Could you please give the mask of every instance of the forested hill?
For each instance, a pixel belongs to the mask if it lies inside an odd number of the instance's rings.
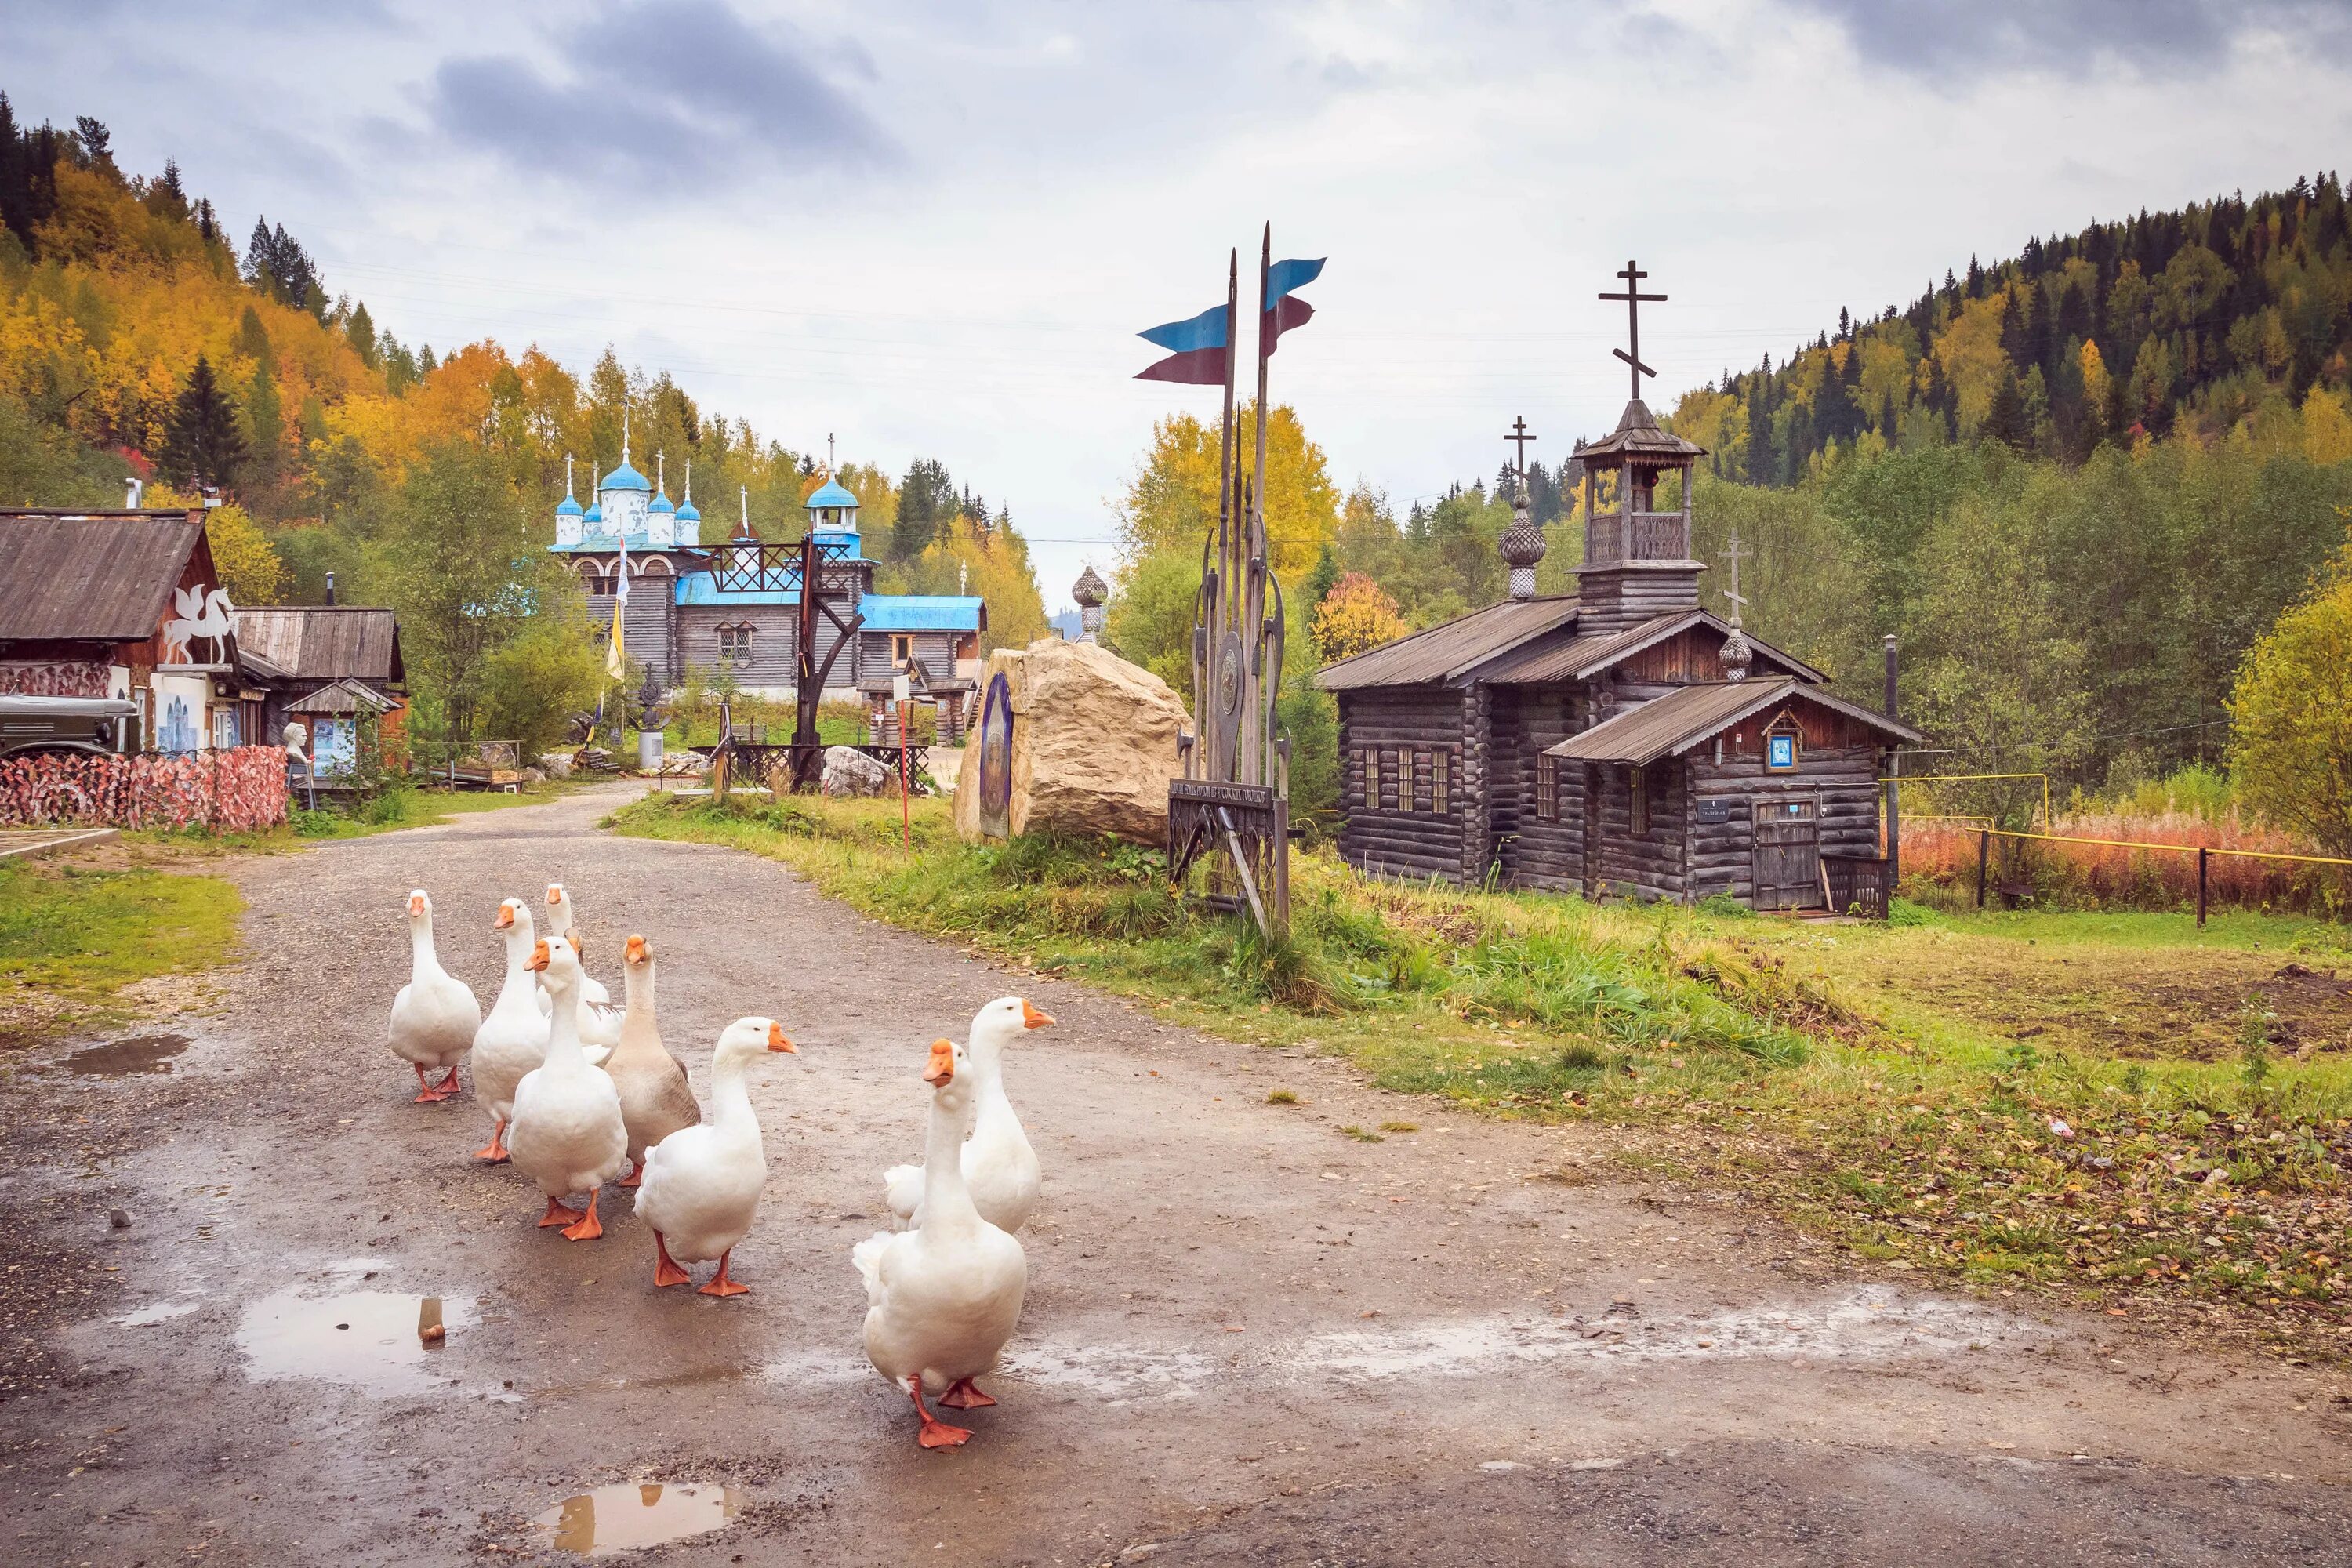
[[[105,125],[86,116],[71,131],[21,126],[0,93],[0,505],[121,505],[128,473],[149,476],[156,497],[216,484],[231,500],[214,522],[238,603],[316,599],[331,567],[344,594],[397,599],[405,527],[433,487],[423,476],[437,461],[465,460],[489,473],[530,537],[548,540],[572,454],[584,500],[593,464],[617,460],[626,413],[636,462],[650,474],[663,453],[670,494],[678,495],[688,462],[709,529],[731,531],[744,489],[754,529],[796,535],[817,464],[739,419],[704,409],[665,372],[649,377],[626,370],[611,353],[581,374],[538,351],[486,341],[445,353],[404,342],[333,285],[285,222],[255,221],[241,256],[211,203],[187,190],[175,165],[145,178],[118,168]],[[860,496],[866,543],[886,590],[954,593],[960,581],[990,598],[992,637],[1020,641],[1045,630],[1025,548],[1002,500],[992,508],[935,460],[917,459],[902,477],[846,461],[837,476]]]
[[[1856,321],[1842,310],[1838,326],[1791,354],[1685,394],[1674,412],[1675,430],[1708,447],[1718,476],[1767,486],[1795,483],[1831,445],[1852,446],[1867,435],[1906,447],[1985,438],[2074,466],[2104,442],[2176,434],[2219,437],[2279,396],[2299,405],[2315,384],[2343,390],[2352,375],[2352,219],[2338,176],[2330,172],[2250,199],[2237,195],[2028,241],[2017,258],[1948,274],[1906,305]]]

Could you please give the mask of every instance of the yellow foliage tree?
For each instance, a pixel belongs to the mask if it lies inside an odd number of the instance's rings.
[[[1121,506],[1120,521],[1124,545],[1132,559],[1164,547],[1198,555],[1218,516],[1218,429],[1186,412],[1157,422],[1150,448]],[[1323,449],[1307,439],[1293,408],[1276,405],[1268,424],[1265,507],[1274,571],[1287,583],[1308,569],[1338,528],[1339,493],[1330,479]],[[1244,409],[1236,416],[1237,443],[1244,473],[1254,463],[1255,424],[1254,411]]]
[[[894,570],[890,590],[915,594],[977,595],[986,600],[989,624],[981,644],[983,655],[997,648],[1023,647],[1046,635],[1049,626],[1024,540],[1012,529],[990,527],[960,513],[941,527],[937,537],[919,558]]]
[[[226,502],[206,511],[205,535],[221,582],[234,605],[249,606],[274,604],[283,591],[288,574],[271,542],[244,507],[234,502]],[[143,493],[142,505],[153,508],[196,507],[201,501],[163,485],[153,485]]]
[[[2314,594],[2282,615],[2273,630],[2250,647],[2228,706],[2231,721],[2231,768],[2242,799],[2270,820],[2304,835],[2325,853],[2352,856],[2352,552],[2346,552]]]
[[[1312,630],[1317,643],[1327,659],[1339,660],[1380,647],[1404,635],[1407,628],[1395,600],[1370,577],[1360,573],[1343,574],[1313,613]]]

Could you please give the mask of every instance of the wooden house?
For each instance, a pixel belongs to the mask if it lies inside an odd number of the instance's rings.
[[[312,753],[322,774],[337,771],[337,760],[356,756],[359,723],[373,719],[389,761],[404,762],[406,711],[405,676],[395,615],[389,607],[329,605],[244,608],[236,613],[242,658],[266,692],[259,736],[278,737],[289,720],[300,721],[311,733]]]
[[[1338,700],[1342,773],[1340,854],[1371,874],[1688,902],[1718,893],[1762,909],[1885,904],[1878,784],[1888,752],[1916,731],[1829,692],[1824,672],[1750,636],[1731,621],[1699,606],[1700,562],[1691,557],[1690,471],[1704,449],[1664,430],[1636,396],[1609,437],[1583,447],[1585,542],[1575,595],[1536,596],[1533,569],[1546,544],[1528,521],[1524,489],[1502,547],[1513,584],[1506,601],[1322,668],[1315,679]]]
[[[135,710],[117,742],[125,750],[185,752],[251,742],[261,695],[240,665],[233,608],[223,588],[205,538],[205,510],[201,508],[112,510],[21,509],[0,510],[0,695],[133,703]]]

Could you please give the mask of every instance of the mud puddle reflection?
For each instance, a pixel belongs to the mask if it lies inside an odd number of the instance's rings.
[[[184,1052],[193,1042],[189,1036],[160,1032],[84,1047],[70,1054],[63,1062],[67,1069],[79,1076],[106,1078],[173,1072],[172,1059]]]
[[[736,1518],[741,1504],[735,1488],[713,1485],[622,1484],[604,1486],[571,1498],[533,1521],[537,1529],[548,1532],[555,1548],[585,1556],[597,1557],[648,1547],[723,1528]]]
[[[247,1361],[247,1376],[257,1381],[299,1378],[316,1379],[384,1395],[422,1393],[457,1380],[445,1346],[452,1331],[474,1325],[472,1300],[361,1289],[311,1297],[297,1285],[248,1306],[241,1319],[236,1340]]]

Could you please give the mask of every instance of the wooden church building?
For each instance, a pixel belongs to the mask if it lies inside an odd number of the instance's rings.
[[[1828,691],[1825,673],[1741,630],[1735,588],[1730,621],[1702,609],[1691,545],[1691,469],[1704,449],[1661,428],[1639,395],[1607,438],[1581,447],[1585,540],[1575,595],[1537,596],[1533,569],[1547,547],[1519,487],[1514,524],[1499,542],[1511,576],[1506,601],[1322,668],[1315,679],[1338,700],[1342,780],[1340,854],[1372,874],[1682,902],[1721,893],[1758,909],[1885,908],[1888,864],[1881,855],[1880,783],[1891,750],[1917,732]]]

